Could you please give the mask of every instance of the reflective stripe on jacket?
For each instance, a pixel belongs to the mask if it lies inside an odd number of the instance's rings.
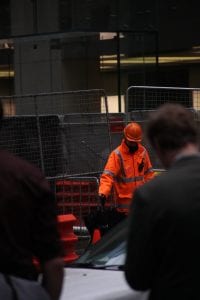
[[[138,149],[134,154],[130,153],[128,148],[124,140],[123,140],[120,146],[115,149],[110,155],[100,179],[99,193],[109,197],[113,185],[117,202],[121,205],[129,205],[135,190],[139,186],[143,184],[147,181],[154,177],[154,173],[152,167],[148,153],[144,146],[140,144],[138,145]]]

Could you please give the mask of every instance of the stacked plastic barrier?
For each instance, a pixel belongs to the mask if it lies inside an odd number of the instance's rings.
[[[72,177],[74,178],[61,179],[56,181],[56,193],[57,205],[59,214],[73,214],[76,218],[76,226],[83,226],[84,222],[84,217],[88,215],[93,207],[98,207],[98,179],[95,177]]]
[[[61,238],[62,244],[63,242],[64,254],[65,252],[64,261],[65,263],[69,263],[77,259],[79,257],[78,256],[75,250],[76,248],[76,244],[78,241],[78,237],[74,234],[73,227],[76,222],[76,219],[74,215],[72,214],[64,214],[62,215],[58,215],[58,227]]]

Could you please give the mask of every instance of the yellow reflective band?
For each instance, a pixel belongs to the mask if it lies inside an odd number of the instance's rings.
[[[153,172],[153,168],[150,168],[144,172],[145,175],[151,172]]]
[[[115,177],[115,174],[112,172],[108,170],[104,170],[103,173],[103,174],[107,174],[113,176],[111,177]]]
[[[117,204],[116,207],[119,208],[129,208],[130,206],[130,204]]]
[[[124,177],[118,177],[114,179],[118,182],[120,182],[127,183],[139,181],[143,181],[144,180],[144,176],[138,176],[136,177],[132,177],[128,178]]]

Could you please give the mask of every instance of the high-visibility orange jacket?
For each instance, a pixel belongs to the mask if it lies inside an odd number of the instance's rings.
[[[138,144],[138,150],[134,153],[130,153],[129,149],[123,140],[120,146],[111,152],[103,172],[100,179],[99,194],[103,194],[107,197],[109,196],[113,186],[114,190],[115,198],[118,209],[119,210],[124,212],[128,212],[130,204],[132,200],[134,193],[135,189],[146,182],[154,177],[154,173],[147,150],[140,144]]]

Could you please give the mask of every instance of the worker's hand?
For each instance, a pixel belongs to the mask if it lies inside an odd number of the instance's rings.
[[[106,206],[105,205],[106,200],[106,196],[103,194],[99,194],[99,200],[102,207]]]

